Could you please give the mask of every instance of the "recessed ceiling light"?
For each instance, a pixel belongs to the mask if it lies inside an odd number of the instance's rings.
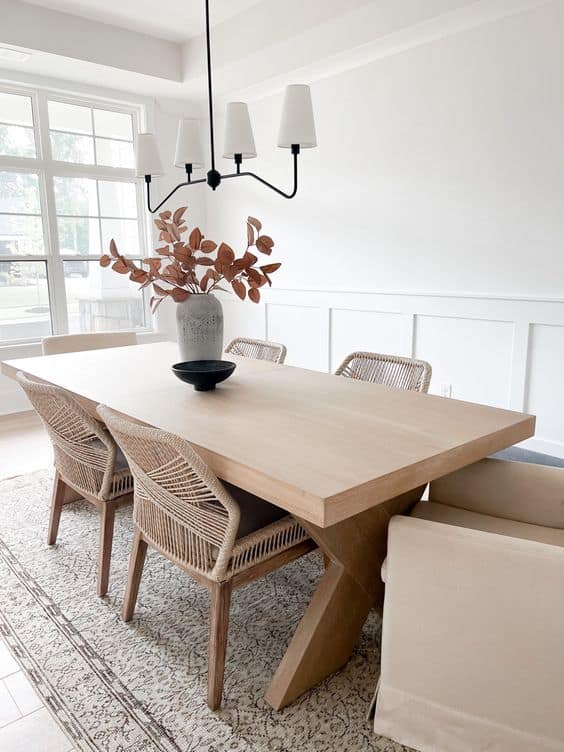
[[[11,62],[25,62],[30,59],[31,53],[24,51],[14,49],[5,47],[0,47],[0,61]]]

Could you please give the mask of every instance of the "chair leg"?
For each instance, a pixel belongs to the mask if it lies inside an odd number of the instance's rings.
[[[100,506],[101,519],[100,534],[100,541],[97,586],[97,592],[98,596],[102,597],[107,594],[113,540],[115,511],[115,504],[111,502],[103,502]]]
[[[232,580],[225,582],[213,583],[211,589],[211,619],[208,664],[208,689],[207,703],[211,710],[217,710],[221,704],[223,691],[224,673],[227,643],[232,586]]]
[[[122,618],[124,622],[128,622],[132,619],[136,603],[147,550],[147,545],[146,541],[142,539],[140,531],[136,530],[130,555],[128,577],[122,614]]]
[[[63,505],[64,505],[67,486],[66,485],[57,471],[55,473],[52,493],[50,517],[47,540],[48,545],[55,545],[58,533],[60,519]]]

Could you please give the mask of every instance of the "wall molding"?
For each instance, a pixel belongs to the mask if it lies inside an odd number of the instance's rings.
[[[476,339],[492,333],[491,354],[499,344],[495,338],[503,337],[507,358],[507,370],[501,376],[499,370],[492,372],[492,382],[497,378],[497,389],[492,388],[491,403],[518,411],[527,411],[529,398],[529,377],[533,364],[531,348],[532,333],[535,326],[541,325],[561,328],[564,349],[564,299],[534,296],[528,297],[501,293],[493,294],[398,290],[390,291],[315,290],[284,288],[264,290],[262,311],[256,313],[247,305],[223,296],[226,309],[226,324],[232,337],[244,333],[276,340],[272,322],[275,315],[279,334],[286,334],[290,363],[295,352],[294,364],[331,371],[339,354],[335,347],[336,326],[340,313],[389,315],[393,319],[397,345],[395,352],[418,356],[418,331],[422,327],[432,328],[434,323],[456,328],[458,321],[464,321],[464,330],[473,329],[472,322],[476,322]],[[525,443],[529,448],[564,457],[564,404],[560,405],[558,394],[548,394],[542,405],[535,405],[538,417],[537,435]],[[543,416],[546,411],[563,410],[562,435],[548,438],[542,435]],[[301,309],[304,317],[297,317],[304,332],[297,331],[295,310],[287,331],[280,331],[280,320],[288,309]],[[302,355],[296,353],[296,345],[309,336],[321,353],[313,366],[309,355],[311,349],[304,343]],[[483,361],[475,363],[476,373],[482,375],[490,367],[486,356]],[[432,383],[432,391],[440,393],[440,384]],[[507,398],[499,400],[501,378],[503,382],[502,394]],[[486,355],[490,346],[486,340],[482,345]],[[315,326],[315,335],[307,331],[307,326]],[[459,349],[452,357],[460,359]],[[312,316],[312,310],[319,311],[319,316]],[[450,358],[449,352],[443,352],[444,358]],[[472,393],[462,398],[472,399]]]
[[[475,299],[493,301],[498,300],[530,303],[535,302],[564,304],[564,298],[545,296],[527,296],[501,292],[497,293],[477,292],[441,291],[398,289],[397,290],[379,289],[364,290],[311,288],[279,288],[272,288],[267,292],[268,296],[291,293],[303,293],[317,295],[347,295],[370,296],[378,295],[391,297],[396,296],[435,298],[448,298]]]

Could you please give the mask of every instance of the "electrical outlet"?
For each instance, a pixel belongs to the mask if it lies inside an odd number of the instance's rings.
[[[451,398],[452,396],[452,384],[443,383],[442,385],[441,383],[441,396],[447,398]]]

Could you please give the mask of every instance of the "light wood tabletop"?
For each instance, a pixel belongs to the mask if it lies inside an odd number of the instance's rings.
[[[403,512],[419,499],[426,483],[534,435],[535,418],[521,413],[386,387],[316,372],[254,360],[229,357],[238,364],[233,376],[212,392],[196,392],[174,376],[169,367],[178,360],[176,344],[169,342],[5,361],[1,371],[12,378],[19,371],[69,390],[92,410],[101,402],[132,418],[181,436],[190,441],[219,477],[275,503],[300,519],[331,562],[267,693],[268,702],[280,708],[348,661],[370,608],[381,603],[383,591],[378,571],[385,555],[387,525],[390,515]]]
[[[175,377],[169,367],[178,360],[175,343],[152,344],[6,361],[2,366],[3,373],[14,376],[18,370],[64,388],[96,405],[102,402],[128,416],[179,435],[193,443],[220,477],[279,504],[289,511],[320,526],[328,526],[534,434],[534,418],[513,412],[406,391],[252,359],[231,358],[238,363],[234,375],[212,392],[199,393]]]

